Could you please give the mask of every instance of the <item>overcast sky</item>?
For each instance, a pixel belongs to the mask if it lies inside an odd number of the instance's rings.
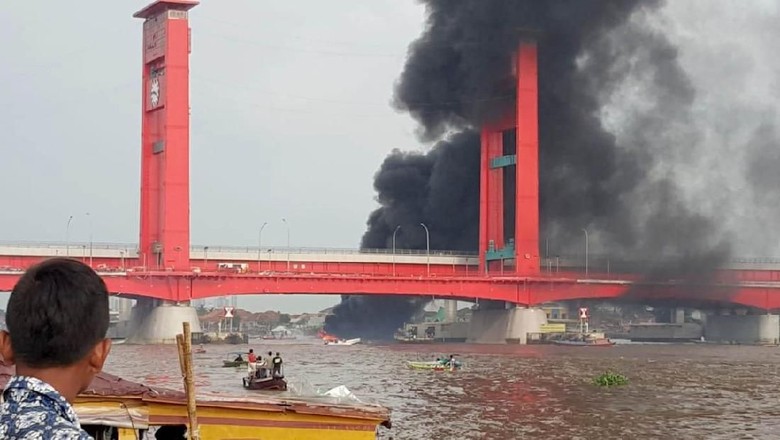
[[[375,206],[372,176],[391,148],[422,149],[415,138],[413,121],[389,107],[393,86],[403,64],[408,43],[420,33],[424,10],[417,2],[392,0],[281,1],[259,0],[205,1],[190,12],[193,46],[191,58],[191,227],[193,244],[256,245],[259,225],[269,222],[263,233],[264,245],[285,245],[286,233],[281,217],[290,221],[292,246],[358,247],[368,214]],[[4,2],[0,7],[0,103],[0,175],[5,209],[0,217],[0,241],[64,241],[67,218],[72,214],[71,241],[89,240],[89,211],[95,241],[136,243],[138,238],[142,21],[131,16],[148,2],[81,0],[77,7],[67,2]],[[243,302],[260,308],[315,309],[335,303],[335,297],[272,297]]]
[[[269,222],[263,233],[263,244],[283,246],[287,237],[281,217],[289,220],[292,246],[358,247],[368,213],[376,207],[371,177],[392,148],[411,150],[427,148],[414,137],[415,125],[408,115],[395,112],[389,104],[409,44],[422,30],[425,9],[413,0],[206,0],[190,12],[193,48],[191,59],[191,228],[193,245],[256,245],[259,225]],[[146,4],[145,0],[60,2],[46,0],[37,2],[9,1],[0,2],[0,179],[4,207],[0,220],[0,241],[64,241],[67,220],[72,214],[71,241],[87,241],[90,233],[89,211],[95,242],[138,242],[141,82],[141,21],[131,15]],[[713,190],[720,181],[738,189],[746,186],[740,155],[758,123],[769,119],[777,128],[780,64],[775,57],[779,0],[671,0],[658,16],[658,26],[680,50],[680,62],[697,89],[695,120],[708,135],[703,161],[679,166],[690,178],[690,200],[711,200],[715,211],[722,214],[723,201],[709,194],[750,202],[743,192]],[[293,312],[320,309],[336,302],[336,297],[273,296],[241,298],[240,306]],[[743,217],[764,218],[767,225],[753,228],[755,237],[763,242],[777,215],[762,212],[755,206],[778,206],[774,202],[727,210],[734,230],[751,237]],[[746,255],[757,246],[748,239],[741,252]],[[614,111],[625,113],[625,105],[618,103]]]

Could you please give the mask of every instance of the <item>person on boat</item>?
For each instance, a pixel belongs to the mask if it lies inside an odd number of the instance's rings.
[[[52,258],[29,268],[13,288],[8,302],[6,320],[7,330],[0,331],[0,352],[6,364],[15,365],[15,374],[9,380],[3,392],[0,407],[0,436],[5,440],[38,439],[63,439],[80,440],[93,439],[81,427],[72,405],[77,395],[87,389],[94,378],[102,369],[111,347],[111,340],[105,337],[109,326],[109,298],[105,283],[90,267],[74,259]]]
[[[237,357],[234,360],[234,362],[243,362],[243,359],[242,354],[239,353]]]
[[[256,364],[257,368],[256,369],[255,378],[266,378],[268,374],[268,362],[271,358],[262,358],[262,356],[258,356],[258,360]]]
[[[272,364],[272,377],[276,378],[278,377],[282,377],[282,373],[281,372],[283,361],[281,357],[279,351],[278,353],[277,351],[276,356],[273,357],[271,362]]]
[[[453,370],[456,368],[457,362],[453,355],[450,355],[449,359],[446,360],[445,365],[446,366]]]
[[[257,366],[257,357],[254,352],[251,348],[248,353],[248,375],[251,377],[255,374]]]

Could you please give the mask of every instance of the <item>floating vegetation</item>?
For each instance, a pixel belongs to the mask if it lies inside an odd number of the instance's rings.
[[[594,385],[603,387],[620,386],[628,384],[628,378],[621,374],[609,371],[603,373],[597,377],[593,381]]]

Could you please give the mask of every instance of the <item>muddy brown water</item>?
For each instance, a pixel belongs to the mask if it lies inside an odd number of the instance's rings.
[[[768,347],[700,345],[618,345],[611,347],[508,346],[452,344],[432,345],[375,344],[350,346],[325,346],[315,340],[259,341],[244,346],[206,345],[207,353],[193,356],[198,390],[243,395],[254,392],[244,390],[240,382],[245,370],[220,367],[226,352],[253,349],[257,352],[281,351],[285,364],[285,373],[293,389],[304,394],[344,385],[361,399],[382,404],[392,409],[392,430],[381,429],[379,439],[505,439],[528,438],[559,439],[759,439],[780,438],[780,348]],[[182,389],[175,346],[116,346],[111,353],[106,371],[151,385]],[[410,360],[428,360],[453,353],[466,364],[464,370],[455,373],[408,370],[404,364]],[[608,389],[593,387],[591,379],[607,369],[625,374],[631,382],[626,386]]]

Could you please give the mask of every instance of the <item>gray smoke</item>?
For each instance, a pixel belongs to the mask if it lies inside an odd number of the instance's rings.
[[[393,152],[375,176],[380,206],[369,218],[363,246],[387,247],[396,224],[416,224],[425,220],[438,225],[456,222],[456,228],[430,229],[437,248],[476,250],[479,158],[478,128],[512,108],[515,93],[505,85],[521,29],[537,31],[539,51],[540,200],[542,240],[549,245],[550,255],[582,254],[582,228],[589,230],[591,252],[614,262],[632,260],[625,270],[639,270],[654,279],[706,280],[714,269],[729,259],[736,241],[744,249],[745,226],[761,237],[761,222],[752,221],[737,206],[768,213],[766,204],[777,200],[778,154],[774,115],[741,100],[738,115],[723,107],[719,113],[708,110],[721,97],[711,90],[701,99],[698,84],[712,82],[713,73],[696,71],[697,59],[688,59],[683,69],[677,42],[691,43],[678,34],[665,2],[658,0],[426,0],[427,20],[423,34],[410,46],[408,59],[396,88],[395,106],[420,122],[419,135],[422,141],[440,141],[427,155]],[[714,22],[711,3],[685,4],[673,10],[695,27],[704,7]],[[750,63],[722,70],[724,86],[750,69]],[[419,231],[405,237],[404,246],[421,248]],[[728,138],[729,128],[745,128],[753,127],[747,136]],[[736,192],[732,175],[736,176],[743,193]],[[439,216],[430,208],[436,206],[446,214]],[[697,73],[694,82],[687,70]],[[445,154],[451,148],[461,154]]]

